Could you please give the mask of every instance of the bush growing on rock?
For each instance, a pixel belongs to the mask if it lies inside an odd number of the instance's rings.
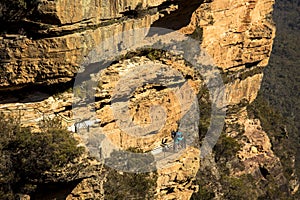
[[[10,199],[17,193],[30,193],[35,189],[35,185],[42,181],[43,172],[54,170],[67,164],[82,153],[82,149],[77,147],[77,142],[72,137],[68,131],[64,129],[59,125],[57,120],[44,121],[42,131],[36,133],[27,128],[21,127],[19,120],[11,116],[7,116],[0,112],[0,153],[1,157],[0,168],[0,194],[9,194],[4,197],[6,199]]]
[[[154,195],[156,187],[157,175],[155,172],[147,173],[141,173],[119,172],[114,169],[107,167],[107,171],[108,171],[105,184],[104,185],[105,199],[109,200],[118,199],[142,199],[140,200],[149,199],[154,199]],[[129,154],[125,152],[114,151],[111,156],[106,162],[111,166],[118,163],[118,164],[122,165],[125,163],[129,165],[132,162],[138,161],[140,167],[146,170],[150,167],[150,163],[153,163],[154,157],[150,156],[145,159],[141,159],[138,153],[142,153],[142,150],[135,148],[130,148],[126,150],[136,154]]]
[[[227,160],[228,160],[235,156],[236,154],[240,149],[240,144],[234,139],[230,137],[225,135],[226,134],[221,134],[221,135],[217,143],[214,148],[215,153],[216,157],[216,161],[220,160],[220,158],[224,158]]]
[[[120,174],[117,170],[109,169],[109,174],[108,172],[107,180],[104,185],[105,199],[109,200],[118,199],[142,199],[140,200],[149,199],[153,199],[156,187],[156,182],[157,176],[153,173],[142,173],[138,174],[125,172]]]

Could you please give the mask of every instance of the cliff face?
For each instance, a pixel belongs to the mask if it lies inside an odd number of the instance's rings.
[[[225,79],[223,79],[225,83],[228,108],[225,123],[224,135],[238,141],[239,147],[235,152],[230,152],[236,156],[230,157],[222,156],[218,155],[220,150],[218,144],[215,149],[215,153],[212,157],[204,159],[200,165],[200,179],[206,175],[208,170],[212,177],[203,179],[207,179],[211,181],[202,181],[206,189],[213,192],[217,198],[227,198],[234,195],[232,191],[226,191],[226,185],[230,185],[231,183],[224,181],[226,176],[235,177],[240,177],[240,181],[243,182],[243,175],[247,175],[251,174],[255,181],[256,185],[252,191],[252,186],[248,188],[248,192],[244,192],[243,199],[245,194],[249,195],[248,199],[253,199],[266,194],[265,187],[270,187],[281,188],[283,196],[287,196],[289,192],[293,191],[294,186],[288,184],[283,167],[279,158],[274,154],[272,145],[267,133],[263,131],[258,119],[250,120],[247,111],[247,106],[254,101],[260,88],[263,75],[262,70],[268,63],[270,57],[274,36],[275,38],[275,27],[272,21],[272,13],[274,1],[242,1],[238,2],[226,1],[215,1],[209,2],[205,2],[194,12],[189,25],[179,30],[186,34],[192,34],[196,29],[202,28],[202,45],[212,57],[216,65],[221,68],[224,73]],[[227,143],[222,140],[221,144],[227,148],[234,148]],[[223,154],[227,154],[231,150],[223,150]],[[241,185],[239,190],[243,190]],[[282,189],[285,187],[290,187],[287,189]],[[268,183],[271,178],[273,180]],[[252,182],[247,180],[248,183]]]
[[[275,1],[263,0],[248,0],[238,1],[220,0],[197,2],[169,1],[165,0],[131,1],[120,0],[116,1],[93,0],[87,1],[46,0],[37,2],[31,10],[32,14],[18,20],[22,27],[2,31],[0,42],[1,46],[0,59],[0,89],[6,92],[11,91],[7,96],[1,95],[1,111],[19,113],[20,108],[24,125],[34,127],[43,116],[60,116],[68,127],[73,124],[71,111],[73,94],[68,90],[55,95],[42,91],[41,87],[53,88],[71,84],[83,60],[91,51],[113,35],[134,29],[153,26],[171,27],[186,35],[195,36],[201,40],[201,45],[212,58],[213,62],[220,70],[224,81],[228,112],[225,122],[224,135],[238,141],[240,147],[233,160],[226,162],[232,177],[239,177],[245,174],[251,174],[260,184],[256,189],[255,198],[264,194],[263,187],[264,169],[274,177],[275,183],[279,186],[286,184],[280,161],[273,152],[268,136],[261,128],[259,121],[249,119],[246,108],[257,96],[262,78],[262,70],[268,63],[276,30],[271,19],[272,7]],[[129,112],[134,122],[150,129],[149,124],[153,126],[148,111],[152,105],[161,105],[165,106],[166,120],[164,126],[157,134],[146,138],[137,139],[134,134],[127,134],[118,125],[111,107],[114,90],[122,74],[131,70],[137,70],[141,64],[156,65],[160,64],[163,70],[167,66],[180,72],[195,95],[204,90],[204,83],[196,70],[180,59],[162,54],[145,56],[138,54],[128,59],[122,59],[104,70],[100,76],[102,81],[97,86],[95,97],[96,116],[101,119],[100,126],[110,139],[118,146],[123,149],[134,147],[147,151],[159,146],[163,138],[171,142],[170,132],[178,128],[176,122],[185,116],[184,109],[169,87],[163,88],[151,84],[138,87],[130,98]],[[209,159],[199,162],[199,149],[190,146],[182,153],[181,157],[159,169],[158,173],[156,199],[190,199],[193,193],[199,189],[194,180],[198,169],[211,171],[215,183],[212,187],[216,196],[221,198],[224,193],[220,175],[221,167],[214,163],[214,155]],[[66,199],[103,198],[102,172],[98,167],[95,176],[77,177],[80,181]],[[131,40],[134,44],[135,38],[115,37],[109,48],[117,50],[124,40]],[[145,76],[151,76],[151,70],[139,74]],[[26,93],[28,86],[35,86],[30,88],[30,94]],[[0,13],[8,13],[3,8]],[[9,6],[2,2],[4,8]],[[100,165],[96,162],[90,165]],[[238,163],[241,167],[234,167]]]
[[[270,55],[275,34],[275,28],[271,19],[272,7],[275,1],[246,1],[237,2],[227,1],[215,1],[208,3],[203,3],[194,13],[188,26],[181,29],[182,33],[190,34],[198,27],[203,28],[203,38],[202,45],[213,58],[215,64],[219,67],[226,73],[228,79],[232,74],[233,78],[228,85],[228,96],[229,104],[237,104],[242,98],[246,98],[250,102],[255,99],[262,77],[260,71],[252,73],[252,76],[242,76],[247,71],[254,71],[255,68],[263,67],[267,65]],[[239,90],[238,87],[247,88]],[[242,93],[241,95],[237,91]]]
[[[102,41],[114,34],[129,30],[133,28],[140,28],[150,26],[153,21],[158,18],[158,14],[148,15],[136,20],[130,19],[126,20],[112,19],[106,23],[97,24],[96,22],[80,22],[69,25],[57,25],[45,30],[38,30],[43,32],[40,37],[46,37],[42,39],[32,39],[18,35],[4,35],[1,40],[2,46],[1,60],[2,64],[1,83],[2,88],[17,88],[31,84],[45,84],[64,83],[73,79],[79,67],[79,63],[82,62],[83,55],[87,55],[95,45],[99,45]],[[125,39],[121,37],[120,41],[115,41],[116,44]]]

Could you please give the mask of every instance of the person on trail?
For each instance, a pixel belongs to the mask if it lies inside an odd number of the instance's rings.
[[[179,132],[172,132],[172,137],[174,141],[173,147],[174,151],[178,150],[178,147],[181,146],[183,148],[187,147],[186,146],[185,141],[185,137],[184,139],[183,133],[178,131]]]
[[[183,140],[183,136],[182,132],[176,132],[175,138],[174,139],[176,143],[178,143],[182,141]]]
[[[172,139],[174,139],[176,136],[176,131],[172,131],[171,134]]]

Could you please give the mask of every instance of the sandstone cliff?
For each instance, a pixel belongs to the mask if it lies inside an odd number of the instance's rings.
[[[21,115],[24,125],[35,128],[38,121],[45,117],[60,116],[66,126],[74,125],[72,106],[74,95],[90,95],[67,90],[72,84],[81,64],[91,51],[113,35],[140,28],[155,26],[175,29],[181,33],[200,40],[201,46],[212,59],[212,63],[219,69],[224,82],[227,114],[223,134],[237,141],[240,147],[231,161],[221,159],[219,163],[225,163],[229,171],[228,175],[238,178],[249,173],[258,183],[253,198],[256,198],[264,194],[263,188],[265,172],[272,175],[274,183],[279,187],[286,184],[279,158],[273,153],[270,141],[257,119],[249,119],[246,108],[256,98],[263,75],[261,70],[268,64],[276,29],[271,19],[273,0],[247,0],[239,1],[219,0],[198,2],[170,1],[165,0],[129,1],[122,0],[114,1],[92,0],[88,1],[44,0],[33,4],[30,15],[17,19],[13,22],[21,25],[10,29],[2,28],[0,40],[1,47],[0,58],[0,90],[2,90],[0,110]],[[195,96],[205,90],[205,84],[199,72],[182,59],[170,54],[148,52],[146,55],[140,52],[136,52],[131,56],[120,58],[100,73],[101,80],[96,86],[94,95],[95,101],[96,118],[101,119],[100,128],[114,144],[122,149],[127,149],[133,147],[148,151],[160,145],[162,138],[171,141],[170,132],[178,128],[177,121],[181,120],[186,112],[176,95],[170,88],[181,82],[175,81],[164,87],[153,84],[141,85],[130,97],[129,114],[133,121],[150,132],[154,126],[149,113],[149,107],[162,104],[166,115],[165,124],[156,134],[140,138],[136,137],[140,130],[128,134],[119,126],[112,108],[115,87],[117,87],[122,75],[133,70],[137,71],[141,65],[161,65],[160,69],[168,69],[167,66],[179,72],[186,80],[186,87],[192,88],[189,99],[186,103],[190,105]],[[207,180],[216,182],[209,184],[218,199],[226,198],[221,176],[222,170],[214,161],[216,154],[200,161],[198,148],[193,144],[184,151],[180,157],[167,163],[161,163],[162,167],[157,170],[158,178],[155,199],[191,199],[193,193],[199,191],[199,186],[194,183],[197,172],[206,170],[213,174]],[[103,170],[98,161],[82,160],[88,171],[95,171],[70,178],[72,167],[66,168],[63,176],[52,174],[52,182],[80,180],[67,197],[67,199],[103,199]],[[123,41],[135,42],[135,38],[125,38],[121,36],[113,38],[109,48],[118,51]],[[9,6],[3,2],[1,15],[5,22]],[[139,76],[151,76],[151,70],[141,72]],[[194,126],[193,132],[199,132],[198,127]],[[129,83],[129,78],[121,81]],[[139,85],[137,81],[129,84]],[[189,121],[195,121],[200,122],[198,118]],[[125,91],[121,84],[120,91]],[[43,91],[45,87],[49,92]],[[81,142],[89,145],[87,141]]]

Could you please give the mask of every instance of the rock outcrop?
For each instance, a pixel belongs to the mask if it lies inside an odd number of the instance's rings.
[[[9,30],[9,33],[1,34],[0,43],[0,90],[11,91],[11,98],[1,98],[0,110],[17,114],[21,112],[23,121],[26,126],[35,127],[37,122],[45,116],[60,116],[68,127],[74,123],[71,110],[75,91],[66,91],[55,95],[37,92],[21,98],[15,96],[13,92],[17,92],[29,86],[55,86],[72,83],[84,59],[91,51],[113,35],[134,29],[153,26],[162,19],[175,19],[171,16],[181,17],[180,13],[190,13],[190,8],[182,1],[152,0],[142,1],[138,0],[132,1],[120,0],[116,1],[92,0],[88,1],[44,0],[37,3],[32,15],[18,21],[23,27],[19,30]],[[280,161],[274,154],[267,136],[257,121],[248,119],[246,106],[256,98],[263,75],[262,70],[268,63],[276,30],[271,19],[273,0],[248,0],[238,1],[220,0],[204,1],[192,13],[189,23],[177,25],[180,33],[192,36],[196,34],[201,41],[201,45],[212,58],[214,64],[219,68],[223,78],[228,111],[235,114],[228,114],[225,123],[225,131],[228,136],[238,140],[242,136],[247,139],[240,142],[242,147],[236,156],[246,169],[238,171],[232,167],[231,175],[237,177],[246,174],[256,175],[260,169],[272,174],[277,173],[274,177],[279,185],[284,183]],[[115,145],[124,150],[133,147],[148,151],[160,145],[162,138],[172,142],[170,132],[179,128],[177,122],[183,118],[187,111],[184,106],[191,105],[195,97],[205,86],[198,72],[184,61],[172,56],[167,57],[160,54],[155,58],[138,54],[128,59],[121,59],[100,73],[101,80],[96,86],[95,101],[96,117],[100,119],[99,127]],[[199,161],[200,150],[191,145],[179,157],[158,170],[158,176],[156,194],[156,199],[189,199],[198,188],[193,182],[200,165]],[[180,73],[186,80],[183,87],[190,88],[190,93],[185,95],[188,101],[183,103],[178,100],[178,94],[169,88],[175,88],[182,83],[176,79],[162,87],[158,84],[146,84],[139,86],[138,82],[130,82],[134,77],[123,78],[123,84],[118,84],[123,75],[133,70],[143,77],[152,76],[151,66],[145,71],[138,72],[140,65],[158,66],[162,71],[171,69]],[[79,177],[73,179],[82,179],[66,199],[103,199],[102,172],[98,165],[95,176]],[[128,101],[128,112],[133,122],[139,125],[140,129],[136,129],[127,134],[117,120],[113,108],[115,102],[122,108],[122,102],[114,101],[116,86],[121,92],[116,95],[126,96]],[[154,124],[148,110],[154,105],[163,105],[166,118],[161,129],[156,130],[161,124]],[[134,38],[115,37],[109,47],[117,51],[124,40],[135,42]],[[136,87],[134,91],[126,91],[126,83]],[[242,126],[242,133],[234,129],[235,126]],[[197,1],[191,1],[192,5],[197,5]],[[199,131],[197,126],[192,132]],[[214,191],[221,196],[221,191]],[[133,92],[129,96],[126,92]],[[34,27],[31,31],[28,27]],[[156,133],[151,135],[151,131]]]
[[[94,48],[102,42],[115,34],[138,28],[149,27],[153,22],[159,18],[158,6],[165,1],[158,1],[73,1],[39,1],[32,15],[19,21],[20,28],[14,31],[18,34],[3,34],[1,38],[1,67],[2,69],[0,81],[1,88],[13,89],[25,86],[29,84],[44,84],[63,83],[72,80],[77,72],[78,68],[84,57]],[[113,48],[117,49],[119,43],[129,38],[116,38],[115,45]],[[164,7],[159,10],[163,11],[168,7]],[[31,19],[34,15],[38,19]]]

